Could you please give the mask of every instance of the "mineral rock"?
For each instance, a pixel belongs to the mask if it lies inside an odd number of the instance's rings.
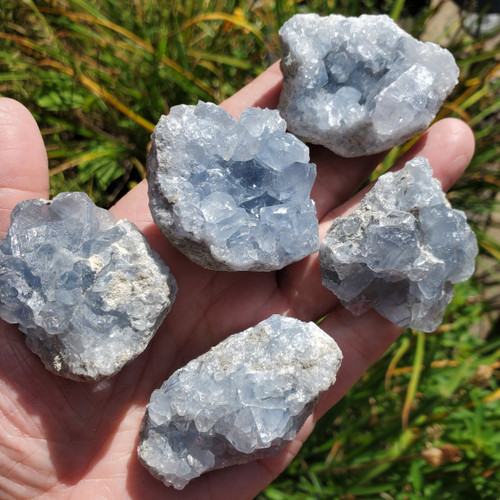
[[[334,383],[343,356],[336,343],[314,323],[305,323],[295,319],[274,315],[256,326],[229,337],[206,353],[177,371],[157,390],[153,392],[143,423],[138,450],[140,460],[151,473],[166,484],[181,490],[192,479],[210,470],[244,463],[276,453],[294,438],[313,408],[320,394]]]
[[[409,139],[429,125],[446,97],[456,84],[459,71],[451,53],[432,43],[419,42],[398,27],[387,15],[363,15],[358,18],[346,18],[340,15],[332,15],[322,18],[315,14],[299,14],[287,21],[280,30],[280,39],[283,55],[281,66],[284,78],[279,108],[291,132],[315,144],[320,144],[345,157],[362,156],[386,150]]]
[[[324,285],[331,290],[350,311],[357,315],[361,314],[371,307],[397,325],[430,332],[439,326],[445,309],[453,295],[453,284],[465,280],[473,273],[478,249],[475,235],[467,224],[465,214],[461,211],[452,209],[443,192],[439,181],[432,178],[432,170],[426,158],[419,157],[409,162],[401,171],[383,174],[372,189],[363,199],[360,207],[347,216],[335,220],[321,245],[319,255]]]
[[[147,161],[150,207],[154,220],[166,237],[193,261],[207,268],[219,270],[242,270],[263,271],[279,269],[316,251],[319,245],[318,230],[314,202],[308,197],[316,174],[315,165],[309,163],[309,153],[307,147],[291,134],[285,133],[286,125],[277,111],[248,108],[238,121],[217,105],[199,102],[197,106],[178,105],[172,108],[168,116],[162,116],[154,131],[152,147]]]
[[[50,201],[38,199],[21,202],[12,211],[10,231],[0,244],[0,316],[9,323],[19,323],[20,330],[26,334],[26,342],[30,349],[40,357],[47,368],[60,375],[77,380],[97,380],[114,374],[144,350],[173,303],[177,289],[174,278],[158,255],[151,250],[145,238],[133,224],[126,220],[116,221],[111,213],[98,207],[83,193],[62,193]]]

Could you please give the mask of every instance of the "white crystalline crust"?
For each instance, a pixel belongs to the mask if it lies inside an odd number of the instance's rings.
[[[305,323],[295,319],[274,315],[254,327],[229,337],[206,353],[177,371],[157,390],[153,392],[143,423],[138,450],[140,460],[151,473],[166,484],[181,490],[192,479],[210,470],[247,462],[276,453],[295,437],[307,417],[311,413],[319,395],[333,384],[343,356],[336,343],[314,323]]]
[[[197,106],[178,105],[172,108],[168,116],[162,116],[154,131],[152,148],[147,161],[150,207],[155,222],[169,240],[195,262],[210,269],[267,271],[281,268],[316,251],[319,245],[315,206],[309,195],[316,173],[315,165],[309,163],[309,150],[303,143],[285,131],[286,125],[277,111],[250,108],[243,112],[239,121],[214,104],[199,102]]]
[[[345,157],[361,156],[383,151],[403,142],[425,129],[435,116],[446,97],[457,83],[459,71],[451,53],[435,44],[417,41],[397,26],[387,15],[363,15],[358,18],[347,18],[340,15],[321,17],[316,14],[298,14],[286,22],[279,31],[282,54],[281,68],[284,78],[279,107],[281,114],[286,120],[289,131],[316,144],[320,144]]]
[[[77,380],[98,380],[112,375],[144,350],[173,303],[177,289],[175,281],[168,268],[152,250],[138,228],[126,220],[116,221],[111,213],[98,207],[83,193],[62,193],[49,202],[41,199],[29,200],[20,203],[13,210],[9,232],[0,244],[0,316],[9,323],[19,323],[19,327],[26,335],[26,343],[42,360],[48,369],[60,375]]]
[[[332,291],[350,311],[357,315],[372,307],[385,317],[400,326],[429,332],[435,330],[441,322],[445,309],[453,297],[453,284],[469,278],[473,274],[478,249],[475,235],[468,225],[464,212],[452,209],[443,192],[440,182],[432,177],[432,170],[427,159],[420,156],[407,163],[401,171],[383,174],[372,189],[363,199],[359,208],[347,216],[335,220],[320,247],[319,255],[324,285]]]

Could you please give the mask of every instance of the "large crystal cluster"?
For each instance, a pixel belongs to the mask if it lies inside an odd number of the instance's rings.
[[[444,100],[456,84],[459,71],[451,53],[434,44],[417,41],[397,26],[387,15],[363,15],[358,18],[346,18],[340,15],[332,15],[323,18],[315,14],[299,14],[287,21],[280,30],[280,39],[283,55],[281,67],[284,78],[279,108],[291,132],[316,144],[320,144],[345,157],[362,156],[386,150],[412,137],[426,128],[435,116]]]
[[[110,212],[96,207],[85,193],[62,193],[49,202],[41,199],[27,200],[17,205],[12,212],[10,229],[0,246],[0,316],[9,323],[19,323],[19,327],[26,335],[26,343],[42,360],[48,369],[58,374],[77,380],[97,380],[112,375],[144,350],[173,303],[177,289],[174,278],[158,255],[151,250],[145,238],[133,224],[126,220],[117,221]]]
[[[214,104],[199,102],[197,106],[180,105],[171,108],[169,116],[162,116],[154,131],[152,147],[147,161],[150,207],[155,222],[170,241],[195,262],[207,268],[218,270],[242,270],[265,271],[279,269],[316,251],[319,244],[315,206],[309,195],[316,174],[315,165],[309,163],[309,152],[306,146],[291,134],[286,133],[286,125],[277,111],[250,108],[243,112],[239,121]]]
[[[229,337],[209,351],[177,371],[152,395],[143,423],[138,450],[139,458],[152,474],[168,485],[181,489],[192,479],[210,470],[243,463],[276,453],[294,438],[313,408],[320,394],[333,384],[343,356],[336,343],[314,323],[305,323],[295,319],[274,315],[254,327]]]
[[[451,208],[437,179],[432,178],[432,170],[426,158],[419,157],[407,163],[401,171],[383,174],[362,201],[360,207],[347,216],[335,220],[320,247],[320,263],[323,275],[323,284],[332,291],[351,312],[358,315],[373,307],[382,315],[398,325],[424,331],[432,331],[439,326],[445,309],[453,295],[453,284],[467,279],[474,271],[474,260],[478,250],[475,236],[468,225],[464,212]]]

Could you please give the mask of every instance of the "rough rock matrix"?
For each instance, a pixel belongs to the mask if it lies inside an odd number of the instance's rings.
[[[192,479],[208,471],[250,461],[277,453],[295,436],[312,410],[320,394],[333,384],[343,356],[336,343],[314,323],[305,323],[295,319],[274,315],[256,326],[231,336],[175,373],[157,390],[153,392],[143,423],[138,450],[140,460],[151,473],[166,484],[181,490]]]
[[[475,236],[467,223],[465,214],[461,211],[452,209],[443,192],[440,182],[432,177],[432,170],[426,158],[419,157],[407,163],[403,169],[397,172],[384,174],[362,201],[360,207],[347,216],[335,220],[320,247],[319,255],[324,285],[338,297],[343,305],[356,315],[361,314],[371,307],[397,325],[429,332],[435,330],[441,322],[445,309],[453,295],[453,284],[465,280],[473,273],[478,249]]]
[[[361,156],[383,151],[401,143],[427,128],[447,96],[456,84],[459,71],[451,53],[435,44],[418,41],[402,30],[387,15],[363,15],[358,18],[347,18],[340,15],[321,17],[316,14],[298,14],[287,21],[280,30],[280,39],[283,55],[281,66],[284,79],[279,108],[288,125],[289,131],[315,144],[321,144],[343,157]]]
[[[145,238],[133,224],[126,220],[116,221],[111,213],[98,207],[83,193],[62,193],[50,201],[37,199],[21,202],[12,211],[10,231],[0,244],[0,316],[9,323],[19,323],[20,330],[26,334],[26,342],[30,349],[40,357],[47,368],[60,375],[77,380],[98,380],[114,374],[143,351],[172,305],[177,291],[175,280],[158,255],[151,250]]]
[[[316,173],[315,165],[309,163],[309,152],[306,146],[291,134],[286,133],[286,125],[277,111],[250,108],[243,112],[239,121],[214,104],[199,102],[197,106],[180,105],[171,108],[169,116],[162,116],[153,133],[153,144],[147,161],[150,207],[154,220],[166,237],[193,261],[204,267],[217,270],[237,270],[267,271],[279,269],[316,251],[319,245],[315,206],[309,195]]]

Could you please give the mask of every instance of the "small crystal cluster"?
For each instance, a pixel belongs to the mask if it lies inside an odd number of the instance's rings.
[[[347,216],[335,220],[321,245],[319,255],[324,285],[332,291],[353,314],[360,314],[372,307],[385,317],[400,326],[429,332],[435,330],[441,322],[444,311],[453,296],[453,284],[467,279],[474,271],[474,260],[478,250],[475,235],[467,224],[465,214],[461,211],[452,209],[443,192],[440,182],[432,177],[432,170],[426,158],[414,158],[400,171],[383,174],[362,201],[360,207]]]
[[[293,135],[286,133],[286,124],[275,110],[250,108],[243,112],[239,121],[214,104],[199,102],[197,106],[178,105],[172,108],[168,116],[162,116],[154,131],[152,148],[148,157],[148,176],[150,207],[155,222],[168,239],[193,261],[209,269],[266,271],[279,269],[316,251],[319,244],[315,206],[309,195],[316,173],[315,165],[309,163],[309,152],[307,147]]]
[[[403,142],[425,129],[433,119],[446,97],[456,84],[459,71],[451,53],[435,44],[418,41],[402,30],[386,15],[375,16],[363,15],[358,18],[346,18],[337,14],[322,18],[316,14],[299,14],[287,21],[280,30],[280,39],[283,55],[281,67],[284,78],[279,108],[288,125],[289,130],[315,144],[320,144],[345,157],[361,156],[383,151]]]
[[[98,207],[83,193],[62,193],[50,201],[39,199],[29,200],[19,203],[12,212],[10,229],[0,246],[0,316],[9,323],[19,323],[19,327],[26,335],[26,343],[42,360],[48,369],[60,375],[77,380],[96,380],[113,375],[144,350],[173,303],[177,289],[174,278],[158,255],[151,250],[145,238],[135,225],[126,220],[116,221],[111,213]]]
[[[230,337],[174,373],[159,389],[153,392],[143,423],[138,451],[140,460],[154,476],[180,490],[192,479],[207,471],[243,463],[274,454],[294,438],[313,408],[320,394],[333,384],[343,356],[336,343],[314,323],[305,323],[295,319],[274,315],[255,326]]]

